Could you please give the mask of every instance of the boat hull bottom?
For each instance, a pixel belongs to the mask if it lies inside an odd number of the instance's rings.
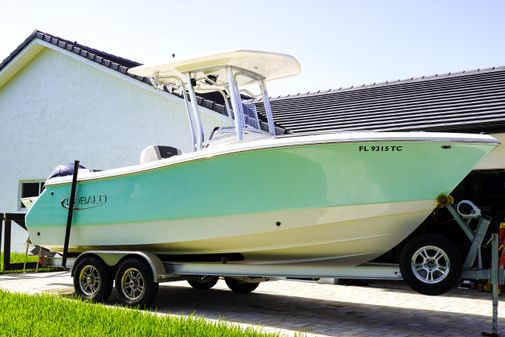
[[[92,250],[117,250],[144,251],[160,255],[171,255],[174,260],[193,261],[209,261],[209,257],[227,260],[242,260],[236,263],[255,264],[313,264],[344,265],[355,266],[369,261],[393,248],[411,233],[430,213],[435,205],[432,200],[405,202],[287,211],[247,215],[137,224],[91,225],[72,227],[69,252],[76,253]],[[48,226],[37,230],[42,233],[42,238],[33,235],[35,244],[44,237],[46,241],[44,247],[56,252],[62,252],[64,233],[64,228]],[[104,238],[102,242],[97,238]]]

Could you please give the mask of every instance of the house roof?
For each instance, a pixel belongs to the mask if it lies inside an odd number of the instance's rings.
[[[469,132],[505,132],[505,67],[495,67],[424,77],[326,91],[273,98],[271,104],[276,123],[291,133],[364,130],[383,131],[407,131],[411,130]],[[260,113],[264,114],[263,105],[258,101],[257,106]]]
[[[35,29],[32,34],[25,39],[11,54],[0,63],[0,72],[24,50],[33,40],[38,39],[62,49],[80,56],[115,71],[150,85],[153,85],[151,78],[136,76],[126,73],[129,68],[142,65],[141,63],[111,54],[81,44],[77,42],[64,39]],[[224,113],[224,106],[213,101],[201,97],[197,97],[197,103],[202,106],[209,109],[220,113]]]

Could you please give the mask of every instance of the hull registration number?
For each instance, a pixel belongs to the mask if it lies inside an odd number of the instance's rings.
[[[391,145],[359,145],[359,152],[399,152],[403,151],[403,146]]]

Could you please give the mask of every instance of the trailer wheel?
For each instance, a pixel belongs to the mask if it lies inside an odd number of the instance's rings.
[[[419,236],[412,238],[403,249],[400,258],[400,270],[404,279],[411,288],[420,293],[428,295],[439,295],[448,291],[454,287],[460,279],[462,271],[462,257],[460,252],[454,243],[443,236],[435,234],[424,234]]]
[[[220,277],[216,276],[201,276],[196,278],[188,280],[187,280],[191,287],[197,289],[206,290],[210,289],[216,285]]]
[[[113,282],[112,272],[108,266],[99,259],[95,257],[85,257],[79,262],[74,271],[74,275],[73,282],[75,291],[78,297],[96,302],[102,302],[106,301],[112,292]]]
[[[157,294],[159,287],[159,283],[154,282],[153,272],[149,266],[144,261],[137,258],[129,258],[122,263],[118,269],[115,280],[115,284],[119,299],[126,305],[131,306],[149,306],[154,300]]]
[[[231,290],[236,293],[250,293],[256,289],[259,285],[259,282],[245,282],[238,279],[229,277],[224,277],[225,281],[230,290]]]

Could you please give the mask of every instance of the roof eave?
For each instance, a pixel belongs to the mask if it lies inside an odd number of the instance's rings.
[[[7,83],[20,71],[38,55],[46,47],[40,43],[38,39],[33,39],[14,55],[0,70],[0,88],[4,86]]]

